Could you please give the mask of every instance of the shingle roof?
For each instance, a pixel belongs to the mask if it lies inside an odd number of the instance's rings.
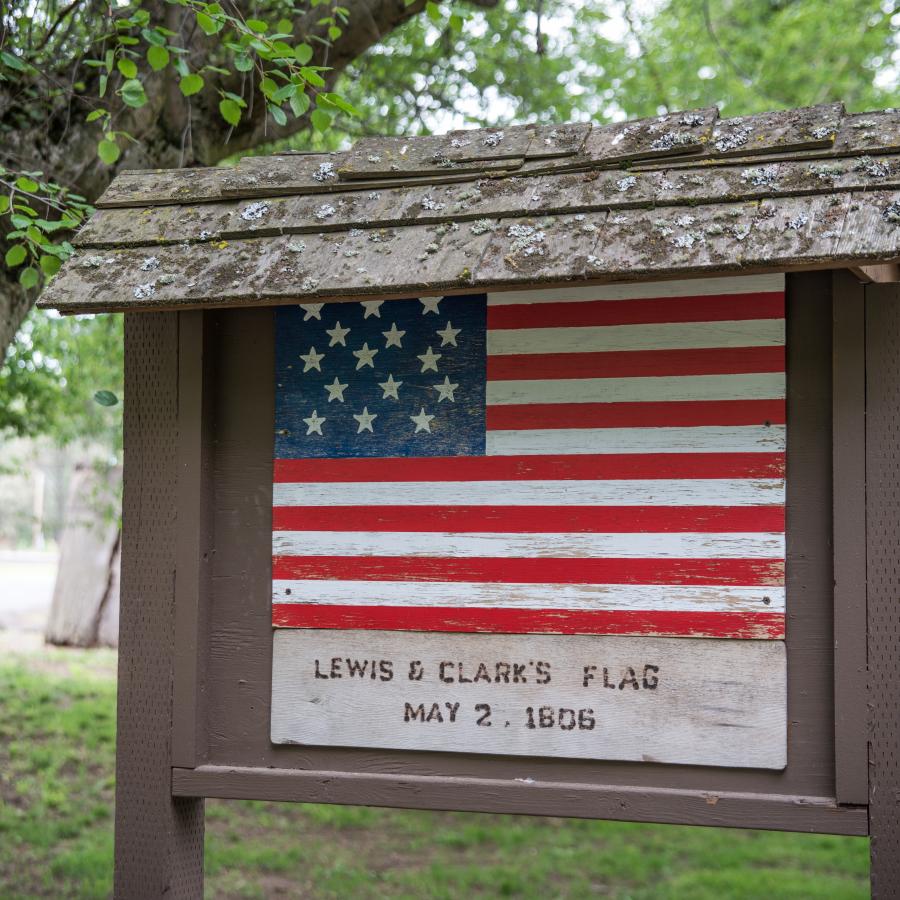
[[[514,126],[412,138],[363,138],[349,151],[327,154],[283,154],[242,159],[235,167],[122,172],[97,203],[98,211],[77,238],[78,251],[46,289],[40,305],[70,312],[271,304],[313,298],[389,297],[566,282],[636,280],[718,272],[825,267],[896,260],[900,255],[900,109],[847,115],[840,103],[726,119],[710,108],[609,125]]]

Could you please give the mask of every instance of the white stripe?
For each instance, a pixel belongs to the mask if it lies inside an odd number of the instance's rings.
[[[783,346],[785,330],[784,318],[736,321],[689,322],[549,328],[497,329],[487,331],[487,355],[656,350],[770,346]]]
[[[488,381],[486,392],[488,405],[542,403],[703,401],[781,399],[785,397],[785,374],[780,372],[727,375],[710,375],[666,377],[604,378]]]
[[[782,273],[748,276],[735,276],[701,279],[654,282],[643,281],[635,283],[533,290],[519,290],[488,294],[488,306],[498,306],[555,301],[568,301],[572,302],[602,300],[647,299],[686,296],[707,296],[711,295],[771,292],[783,292],[785,288],[785,279]]]
[[[283,531],[273,533],[273,554],[277,556],[346,556],[524,558],[783,558],[785,545],[783,533],[550,533],[532,534],[506,533],[426,533]]]
[[[486,607],[532,609],[673,610],[717,612],[784,612],[784,587],[768,587],[633,585],[567,585],[474,583],[296,580],[273,580],[273,602],[280,603],[336,604],[371,606],[392,605],[415,607]]]
[[[554,454],[657,453],[746,452],[783,452],[785,447],[785,427],[781,425],[766,426],[725,426],[637,428],[567,429],[488,431],[486,439],[486,452],[487,456]]]
[[[782,504],[784,500],[784,481],[780,479],[678,479],[666,480],[645,479],[641,480],[486,481],[468,482],[371,482],[277,483],[273,485],[273,506],[358,506],[375,507],[383,505],[420,506],[558,506],[591,505],[660,506],[699,505],[722,507],[741,505]],[[397,545],[402,548],[405,540],[401,536]]]

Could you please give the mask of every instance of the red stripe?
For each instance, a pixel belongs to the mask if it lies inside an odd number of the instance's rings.
[[[694,636],[701,637],[750,639],[784,639],[784,615],[777,613],[654,611],[561,610],[557,609],[531,610],[502,608],[400,607],[275,603],[273,607],[273,626],[280,627],[330,629],[359,629],[446,632],[533,633]]]
[[[452,481],[506,480],[543,480],[722,478],[784,478],[785,458],[783,453],[666,453],[660,454],[595,454],[474,457],[307,459],[276,459],[274,463],[274,483]]]
[[[785,400],[734,401],[683,401],[498,405],[486,407],[486,425],[488,430],[688,426],[785,424]]]
[[[759,533],[784,531],[784,507],[772,506],[706,507],[643,507],[583,506],[561,507],[524,506],[509,507],[465,506],[409,506],[277,507],[273,509],[273,531],[312,531],[473,532],[504,533],[583,533],[704,532],[717,533],[744,532]]]
[[[741,374],[763,372],[783,372],[785,368],[785,346],[699,349],[620,351],[549,354],[516,354],[487,356],[487,377],[489,381],[533,379],[547,379],[697,375],[728,374]]]
[[[779,559],[693,558],[510,558],[432,558],[393,556],[282,556],[273,558],[273,579],[322,579],[392,581],[468,582],[582,584],[743,585],[782,585],[784,580],[784,562]]]
[[[573,302],[559,301],[488,306],[487,321],[488,329],[514,329],[662,323],[772,319],[784,317],[784,292],[760,292],[754,293],[690,296],[610,301],[606,300]]]

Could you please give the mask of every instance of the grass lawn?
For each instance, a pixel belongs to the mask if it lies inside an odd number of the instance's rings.
[[[206,852],[208,898],[459,898],[472,897],[581,898],[602,896],[635,900],[719,900],[723,898],[863,898],[868,896],[868,848],[865,839],[665,826],[268,803],[208,801]],[[54,651],[46,654],[0,655],[0,898],[107,897],[111,889],[115,703],[114,654],[103,651]]]

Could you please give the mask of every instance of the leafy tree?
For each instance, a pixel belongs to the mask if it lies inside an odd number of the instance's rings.
[[[0,431],[50,432],[65,440],[79,428],[91,436],[116,425],[116,413],[90,400],[98,389],[118,393],[121,377],[118,318],[62,319],[35,314],[21,326],[43,282],[73,250],[67,239],[90,211],[90,204],[120,169],[221,164],[278,146],[331,150],[364,133],[425,133],[450,126],[618,118],[716,104],[728,115],[842,99],[854,110],[898,104],[898,0],[758,0],[666,0],[638,7],[629,0],[463,0],[437,3],[421,0],[238,0],[224,4],[194,0],[134,0],[127,6],[95,0],[8,0],[0,9],[0,252],[0,349],[19,334],[0,369]]]

